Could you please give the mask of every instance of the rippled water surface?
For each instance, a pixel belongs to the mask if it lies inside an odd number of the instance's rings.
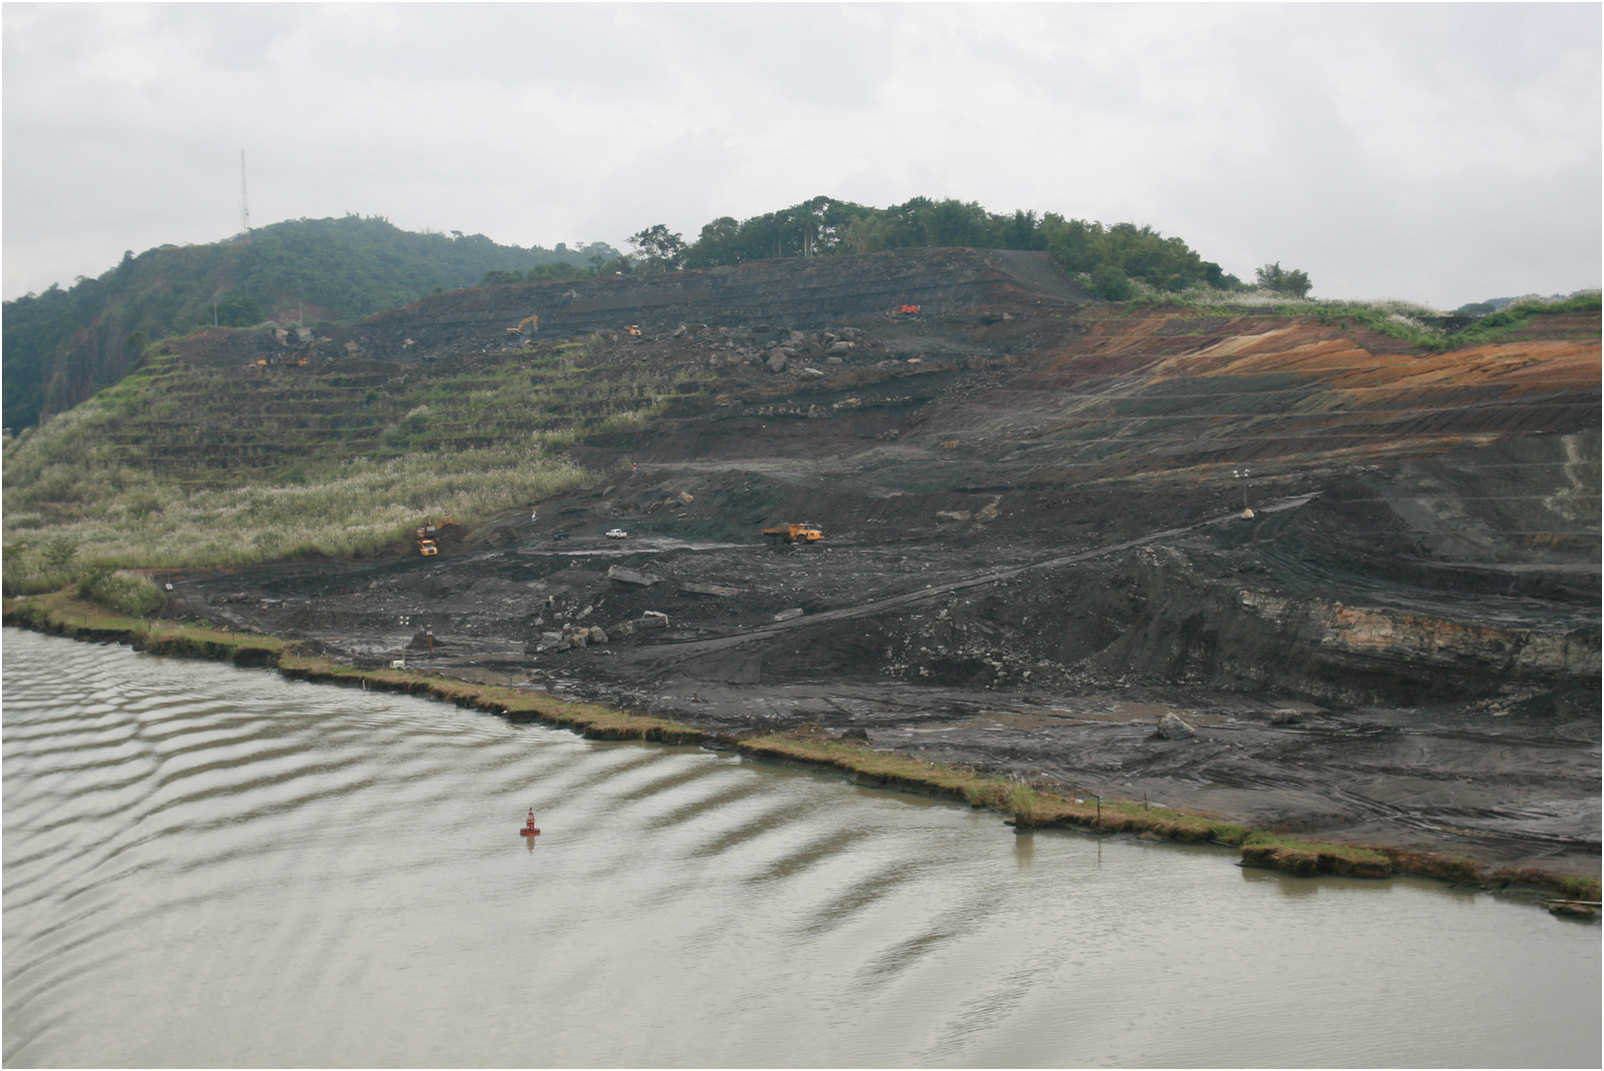
[[[10,1066],[470,1066],[1103,1065],[1210,1066],[1597,1066],[1599,1062],[1599,929],[1555,920],[1536,908],[1422,883],[1300,880],[1236,868],[1231,853],[1063,833],[1016,836],[993,815],[701,750],[601,743],[424,700],[287,682],[270,673],[174,661],[5,629],[3,753],[4,1060]],[[531,805],[545,831],[531,847],[516,829]]]

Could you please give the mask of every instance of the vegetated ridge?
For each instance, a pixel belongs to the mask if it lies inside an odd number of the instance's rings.
[[[43,415],[62,412],[119,379],[136,365],[148,343],[202,326],[251,326],[270,320],[301,325],[358,318],[443,290],[475,285],[489,272],[523,272],[558,266],[578,271],[619,254],[604,243],[552,250],[501,246],[482,235],[418,234],[402,231],[381,218],[351,215],[338,219],[284,221],[215,243],[126,252],[119,264],[96,278],[81,278],[67,290],[55,284],[42,293],[4,302],[4,426],[19,432]]]
[[[365,473],[344,497],[398,472],[373,501],[397,503],[388,551],[329,547],[275,564],[168,571],[170,611],[297,639],[338,659],[375,666],[399,659],[452,676],[582,695],[735,733],[798,726],[935,761],[964,763],[1069,792],[1192,807],[1292,833],[1421,848],[1580,873],[1598,870],[1600,317],[1596,298],[1529,311],[1463,343],[1425,349],[1352,316],[1097,301],[1045,251],[947,248],[784,260],[546,284],[512,283],[440,295],[305,339],[270,330],[201,332],[173,343],[118,392],[55,420],[7,451],[7,549],[38,554],[30,535],[81,524],[80,552],[164,513],[172,487],[200,502],[213,528],[290,499],[317,525],[315,494],[341,466]],[[513,502],[486,495],[438,531],[440,555],[420,557],[410,531],[450,502],[428,473],[497,452],[498,481],[563,462],[580,468]],[[111,518],[91,522],[67,492],[62,457],[107,476]],[[759,530],[800,519],[823,526],[821,545],[772,549]],[[243,471],[277,488],[228,501],[206,497]],[[143,514],[116,496],[142,465],[154,471]],[[142,416],[165,403],[190,416],[183,424]]]

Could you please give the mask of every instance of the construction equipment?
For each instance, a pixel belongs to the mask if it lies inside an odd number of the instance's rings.
[[[811,544],[821,541],[824,537],[823,529],[811,522],[786,522],[774,527],[764,529],[760,533],[776,544]]]
[[[627,326],[626,330],[629,335],[633,337],[642,337],[642,331],[639,325],[633,324]]]
[[[526,334],[532,335],[539,330],[539,315],[530,315],[519,322],[518,326],[506,328],[506,333],[510,336],[522,336]]]
[[[420,556],[429,557],[438,555],[439,549],[435,538],[438,528],[435,522],[431,520],[416,529],[416,537]]]
[[[920,312],[920,306],[913,304],[901,304],[897,311],[899,315],[910,316],[917,316]]]

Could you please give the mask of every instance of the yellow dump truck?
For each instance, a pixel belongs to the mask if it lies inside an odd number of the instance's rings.
[[[439,549],[435,537],[437,533],[437,526],[432,520],[416,529],[416,537],[419,552],[421,556],[429,557],[438,555]]]
[[[824,533],[819,526],[811,522],[787,522],[774,527],[763,529],[761,534],[775,544],[809,544],[818,542],[824,538]]]

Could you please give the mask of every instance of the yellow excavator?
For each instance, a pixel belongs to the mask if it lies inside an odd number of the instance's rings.
[[[760,533],[776,544],[811,544],[821,541],[824,537],[823,529],[811,522],[787,522],[774,527],[764,529]]]
[[[532,335],[539,330],[539,315],[530,315],[519,322],[518,326],[505,328],[508,336],[522,336],[526,334]]]

